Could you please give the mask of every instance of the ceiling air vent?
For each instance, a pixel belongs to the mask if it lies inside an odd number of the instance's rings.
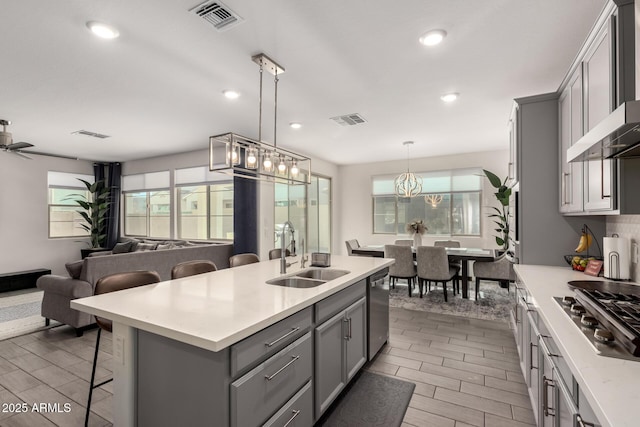
[[[77,135],[82,135],[91,137],[95,138],[104,139],[108,138],[111,136],[84,130],[77,130],[79,131],[75,131],[71,133]]]
[[[334,121],[338,124],[342,126],[352,126],[368,122],[358,113],[348,114],[349,115],[338,116],[329,118]]]
[[[243,19],[221,2],[217,1],[207,1],[189,10],[199,16],[212,25],[219,31],[224,31],[241,22]]]

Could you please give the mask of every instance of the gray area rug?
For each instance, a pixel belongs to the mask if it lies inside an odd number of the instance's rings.
[[[363,370],[361,373],[318,422],[317,426],[330,427],[397,427],[401,425],[415,386],[415,384],[389,377],[376,374]]]
[[[453,296],[451,284],[448,284],[448,302],[445,302],[441,285],[437,287],[431,286],[431,291],[420,298],[417,286],[412,292],[413,296],[409,298],[407,285],[403,283],[397,284],[395,289],[390,289],[390,306],[403,309],[422,311],[488,320],[509,321],[509,314],[513,304],[514,284],[510,286],[510,293],[504,288],[500,288],[497,282],[481,281],[480,294],[477,302],[472,299],[463,299],[460,294]],[[475,293],[474,284],[470,283],[469,296],[474,299]]]
[[[40,300],[35,302],[33,302],[4,307],[0,311],[0,323],[33,316],[40,315],[41,304]]]

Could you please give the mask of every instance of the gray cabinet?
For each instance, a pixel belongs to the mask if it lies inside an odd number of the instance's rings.
[[[362,297],[353,304],[315,328],[315,415],[317,420],[362,366],[366,360],[366,298]]]
[[[559,127],[560,165],[559,169],[560,175],[560,212],[567,213],[583,211],[583,163],[567,163],[567,150],[583,135],[582,98],[582,70],[580,66],[570,78],[566,87],[559,99]]]
[[[509,136],[509,153],[508,176],[509,182],[514,183],[519,182],[518,167],[518,118],[519,108],[517,104],[514,104],[508,126]]]
[[[583,113],[585,130],[589,131],[613,111],[616,62],[614,52],[612,35],[615,31],[615,20],[612,15],[600,29],[585,56],[583,61],[584,79],[584,92]],[[598,159],[590,160],[584,163],[585,175],[584,180],[585,190],[584,211],[610,210],[614,209],[614,181],[612,177],[615,167],[615,160]]]

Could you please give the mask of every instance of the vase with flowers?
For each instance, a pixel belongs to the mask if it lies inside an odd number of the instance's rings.
[[[420,219],[415,219],[410,222],[406,224],[406,231],[413,234],[413,247],[417,247],[422,245],[422,236],[428,229],[424,223],[424,221]]]

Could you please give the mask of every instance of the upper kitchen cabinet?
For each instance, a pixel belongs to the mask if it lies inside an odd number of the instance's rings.
[[[623,102],[635,99],[634,5],[632,0],[614,0],[606,6],[574,62],[559,91],[559,138],[560,160],[559,178],[560,196],[560,211],[565,215],[618,213],[621,204],[619,199],[621,166],[618,160],[605,159],[601,151],[590,153],[585,161],[568,163],[567,151],[582,137],[604,120]]]
[[[559,117],[560,163],[559,167],[560,179],[560,211],[566,213],[581,212],[583,208],[583,163],[567,163],[567,149],[583,135],[583,119],[582,114],[583,92],[583,84],[582,67],[580,66],[573,73],[559,99]]]
[[[611,15],[600,29],[590,47],[583,61],[584,79],[583,93],[584,97],[583,108],[585,131],[589,131],[609,115],[615,102],[614,97],[616,59],[613,35],[615,31],[615,16]],[[584,211],[611,210],[615,208],[614,180],[612,175],[615,169],[615,160],[606,160],[601,157],[598,159],[586,161],[584,165],[584,197]]]

